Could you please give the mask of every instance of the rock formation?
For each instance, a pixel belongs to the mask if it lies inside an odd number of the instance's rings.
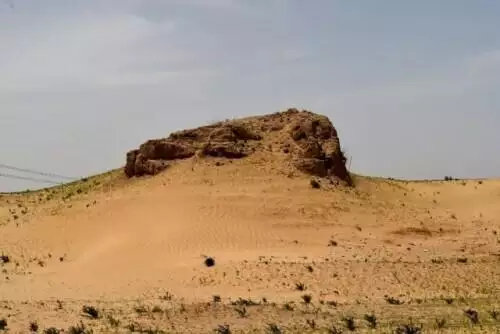
[[[294,167],[304,173],[321,177],[334,177],[351,185],[351,179],[346,167],[346,159],[341,149],[339,138],[336,130],[328,118],[308,111],[300,111],[296,109],[289,110],[272,114],[225,121],[202,127],[175,132],[166,138],[150,140],[144,143],[138,148],[127,153],[125,171],[128,177],[157,174],[167,168],[169,161],[190,158],[197,154],[203,157],[214,157],[232,159],[241,159],[249,156],[260,150],[263,151],[267,143],[279,144],[281,148],[280,154],[284,154]]]

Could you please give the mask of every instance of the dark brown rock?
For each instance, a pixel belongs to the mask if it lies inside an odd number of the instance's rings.
[[[235,159],[244,158],[258,151],[272,159],[272,155],[280,154],[286,156],[282,158],[291,161],[293,166],[301,172],[322,177],[333,177],[351,184],[350,176],[345,165],[346,159],[341,149],[340,143],[336,129],[327,117],[307,111],[300,111],[296,109],[290,109],[283,112],[215,123],[207,126],[175,132],[167,138],[150,140],[141,145],[138,149],[127,152],[125,172],[128,177],[159,173],[168,167],[168,161],[190,158],[198,152],[200,156]],[[277,147],[282,149],[274,150],[264,149],[271,147]]]
[[[209,143],[204,147],[203,151],[203,155],[207,156],[216,157],[221,157],[233,159],[236,158],[242,158],[247,156],[251,153],[246,151],[245,147],[236,143]]]

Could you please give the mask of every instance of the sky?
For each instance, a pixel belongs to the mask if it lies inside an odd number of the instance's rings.
[[[126,152],[148,139],[167,136],[170,132],[229,118],[270,113],[294,107],[327,115],[339,132],[341,143],[350,158],[351,169],[360,174],[413,179],[440,178],[446,175],[471,178],[500,177],[500,48],[500,0],[377,0],[93,0],[0,0],[0,164],[76,177],[82,177],[123,166]],[[45,186],[37,182],[0,177],[0,191],[12,191]],[[24,175],[0,168],[0,173]]]

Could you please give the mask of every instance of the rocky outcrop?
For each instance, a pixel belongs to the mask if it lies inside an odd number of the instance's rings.
[[[234,159],[244,158],[258,151],[264,151],[267,143],[278,143],[283,148],[281,154],[286,154],[294,167],[302,172],[322,177],[333,177],[351,183],[350,176],[345,165],[346,159],[341,149],[340,143],[336,129],[327,117],[307,111],[300,111],[296,109],[288,109],[287,111],[266,115],[221,122],[207,126],[172,133],[168,138],[149,140],[136,149],[127,153],[126,159],[125,174],[130,177],[148,174],[153,175],[167,169],[169,161],[190,158],[196,154],[201,156]]]

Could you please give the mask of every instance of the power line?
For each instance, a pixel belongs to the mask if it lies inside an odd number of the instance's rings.
[[[61,183],[59,182],[43,179],[29,177],[25,177],[11,174],[5,173],[1,173],[0,171],[0,177],[10,178],[13,179],[26,180],[31,181],[45,183],[52,184],[56,185]]]
[[[9,165],[4,164],[0,164],[0,168],[1,168],[27,173],[36,174],[47,177],[52,178],[56,178],[68,180],[75,180],[75,178],[65,176],[53,173],[50,173],[38,171],[30,169],[21,168]]]

